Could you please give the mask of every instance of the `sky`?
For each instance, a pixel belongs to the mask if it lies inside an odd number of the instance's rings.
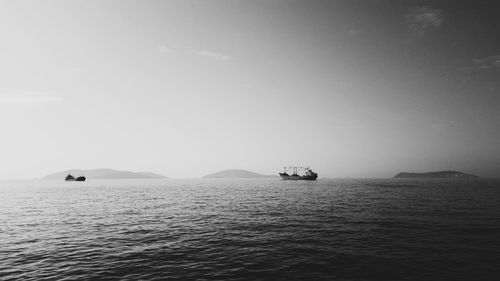
[[[276,174],[288,165],[309,166],[323,177],[390,177],[401,171],[420,172],[439,170],[457,170],[486,177],[500,176],[500,28],[495,1],[263,1],[223,1],[215,0],[151,1],[145,0],[127,1],[93,0],[79,1],[12,1],[0,0],[0,179],[32,178],[67,169],[110,168],[137,171],[151,171],[175,178],[198,177],[224,169],[241,168],[264,174]]]

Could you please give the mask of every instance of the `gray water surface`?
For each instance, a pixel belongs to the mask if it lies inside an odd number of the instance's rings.
[[[278,179],[236,180],[90,180],[85,182],[35,181],[0,182],[0,280],[163,280],[167,279],[202,280],[500,280],[500,181],[484,179],[449,180],[367,179],[321,179],[315,182],[283,181]]]

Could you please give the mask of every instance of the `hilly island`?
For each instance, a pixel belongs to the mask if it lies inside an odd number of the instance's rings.
[[[45,179],[63,179],[69,174],[77,176],[85,176],[89,179],[166,179],[167,177],[157,174],[149,172],[139,172],[123,171],[106,168],[99,169],[75,169],[67,170],[51,174],[42,178]]]
[[[433,171],[435,172],[414,173],[406,172],[402,172],[393,177],[395,178],[478,178],[478,176],[456,171]]]
[[[203,177],[204,178],[277,178],[277,176],[271,175],[264,175],[245,170],[237,169],[228,169],[230,170],[225,170],[210,174]]]

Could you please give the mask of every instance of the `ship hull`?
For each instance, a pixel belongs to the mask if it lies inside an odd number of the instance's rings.
[[[65,181],[85,181],[86,179],[86,177],[84,176],[80,176],[76,178],[74,176],[70,175],[68,175],[65,179]]]
[[[283,173],[278,174],[280,175],[281,179],[286,180],[309,180],[313,181],[317,179],[318,175],[317,174],[309,175],[302,175],[304,176],[296,175],[290,175]]]

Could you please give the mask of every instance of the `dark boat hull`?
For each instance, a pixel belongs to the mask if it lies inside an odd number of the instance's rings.
[[[73,177],[75,176],[69,175],[65,178],[65,181],[85,181],[86,179],[86,177],[85,176],[75,177],[77,178]]]
[[[280,177],[284,180],[316,180],[318,176],[317,174],[307,175],[299,176],[301,175],[291,175],[283,173],[279,173]]]

